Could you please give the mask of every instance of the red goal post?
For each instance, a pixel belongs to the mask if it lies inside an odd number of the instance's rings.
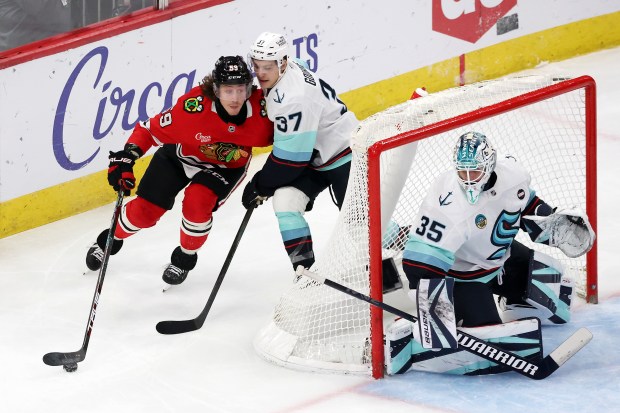
[[[347,196],[330,240],[317,254],[317,261],[311,270],[379,301],[401,300],[397,306],[407,305],[405,290],[409,289],[400,266],[406,226],[411,223],[432,181],[443,171],[452,167],[450,160],[456,138],[469,129],[485,133],[501,155],[514,155],[532,175],[532,186],[543,199],[553,206],[564,207],[577,206],[586,210],[595,232],[597,227],[596,204],[596,83],[590,76],[571,78],[548,75],[535,75],[503,78],[450,89],[406,102],[376,114],[363,121],[352,137],[353,158]],[[378,379],[384,372],[383,324],[394,318],[381,310],[303,277],[284,292],[276,307],[272,319],[256,338],[255,347],[259,355],[274,363],[297,369],[342,372],[350,374],[371,374]],[[571,259],[561,256],[557,249],[531,243],[523,233],[517,239],[532,248],[538,249],[562,261],[565,269],[575,280],[580,296],[590,303],[597,303],[597,243],[585,258]],[[382,261],[394,259],[404,285],[400,291],[383,294]]]

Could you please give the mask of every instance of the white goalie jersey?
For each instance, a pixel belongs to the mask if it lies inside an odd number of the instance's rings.
[[[461,280],[474,280],[486,282],[495,277],[509,256],[511,243],[519,231],[521,215],[535,194],[530,188],[530,175],[513,157],[498,160],[494,176],[490,180],[492,187],[484,191],[475,205],[468,203],[457,180],[457,173],[452,170],[444,172],[432,185],[413,224],[411,235],[405,249],[403,258],[411,264],[427,269],[436,269],[440,272],[449,272],[451,276]]]

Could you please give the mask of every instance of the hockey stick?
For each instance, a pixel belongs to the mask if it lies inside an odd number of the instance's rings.
[[[109,231],[106,241],[102,262],[91,307],[88,318],[82,346],[79,351],[71,352],[54,352],[48,353],[43,356],[43,362],[48,365],[53,366],[57,366],[62,365],[66,371],[71,372],[77,370],[77,363],[83,361],[85,358],[90,338],[92,331],[97,308],[105,276],[114,238],[115,231],[118,221],[123,202],[124,191],[121,187],[118,192],[118,196],[116,201]]]
[[[159,333],[168,335],[175,334],[179,334],[194,331],[200,329],[204,323],[230,264],[250,218],[255,208],[249,208],[244,217],[232,245],[206,304],[203,310],[196,318],[187,320],[176,320],[162,321],[156,324],[156,329]]]
[[[459,344],[463,349],[480,357],[505,366],[518,373],[532,379],[540,380],[549,376],[588,343],[592,338],[591,332],[585,328],[580,328],[550,354],[538,361],[527,360],[514,353],[503,349],[493,344],[457,329],[457,339]],[[324,284],[337,290],[378,307],[412,322],[417,322],[417,318],[408,313],[372,298],[319,275],[299,266],[296,272],[298,276],[305,275],[320,284]]]

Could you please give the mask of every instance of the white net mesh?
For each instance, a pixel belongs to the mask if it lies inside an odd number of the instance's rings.
[[[501,155],[510,154],[516,157],[532,174],[532,186],[540,197],[552,206],[577,206],[586,210],[585,89],[577,89],[543,101],[455,128],[381,153],[380,166],[383,258],[392,257],[399,264],[406,234],[398,229],[410,225],[431,183],[443,171],[451,168],[451,154],[457,137],[469,130],[484,132]],[[326,247],[318,251],[317,261],[311,270],[368,296],[370,289],[369,258],[368,149],[377,142],[388,139],[399,140],[399,134],[460,116],[560,82],[565,79],[548,76],[525,76],[484,82],[443,91],[390,108],[363,121],[353,137],[352,144],[354,155],[347,195],[335,229]],[[278,364],[305,369],[369,374],[371,370],[369,344],[371,327],[368,304],[323,285],[319,285],[303,277],[283,294],[274,311],[273,318],[255,339],[255,347],[260,355]],[[567,259],[558,249],[537,245],[535,248],[561,260],[582,291],[585,280],[585,258]],[[522,232],[516,239],[531,247],[535,247]],[[382,336],[376,334],[372,340],[382,340]]]

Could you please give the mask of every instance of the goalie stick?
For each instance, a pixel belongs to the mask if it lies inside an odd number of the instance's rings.
[[[503,365],[520,374],[531,379],[540,380],[546,378],[554,372],[587,344],[592,338],[591,332],[585,328],[581,328],[548,355],[539,361],[530,361],[516,354],[501,348],[493,344],[461,331],[457,329],[457,340],[460,347],[469,352],[498,364]],[[408,313],[372,298],[310,271],[298,265],[296,272],[298,276],[305,275],[320,284],[324,284],[339,291],[378,307],[412,322],[417,322],[417,318]]]
[[[48,353],[43,356],[43,362],[48,365],[53,366],[58,366],[62,365],[66,371],[71,372],[77,370],[77,363],[85,359],[88,346],[93,327],[94,321],[103,283],[105,276],[114,238],[114,235],[122,207],[124,192],[122,186],[118,192],[118,196],[115,205],[110,227],[106,241],[101,267],[99,273],[95,291],[90,310],[85,332],[82,346],[78,351],[72,352],[54,352]]]
[[[171,335],[172,334],[179,334],[194,331],[200,329],[203,325],[217,293],[223,281],[225,275],[231,262],[238,245],[250,218],[255,208],[249,208],[244,217],[232,245],[206,304],[203,310],[196,318],[187,320],[172,320],[158,322],[155,329],[161,334]]]

